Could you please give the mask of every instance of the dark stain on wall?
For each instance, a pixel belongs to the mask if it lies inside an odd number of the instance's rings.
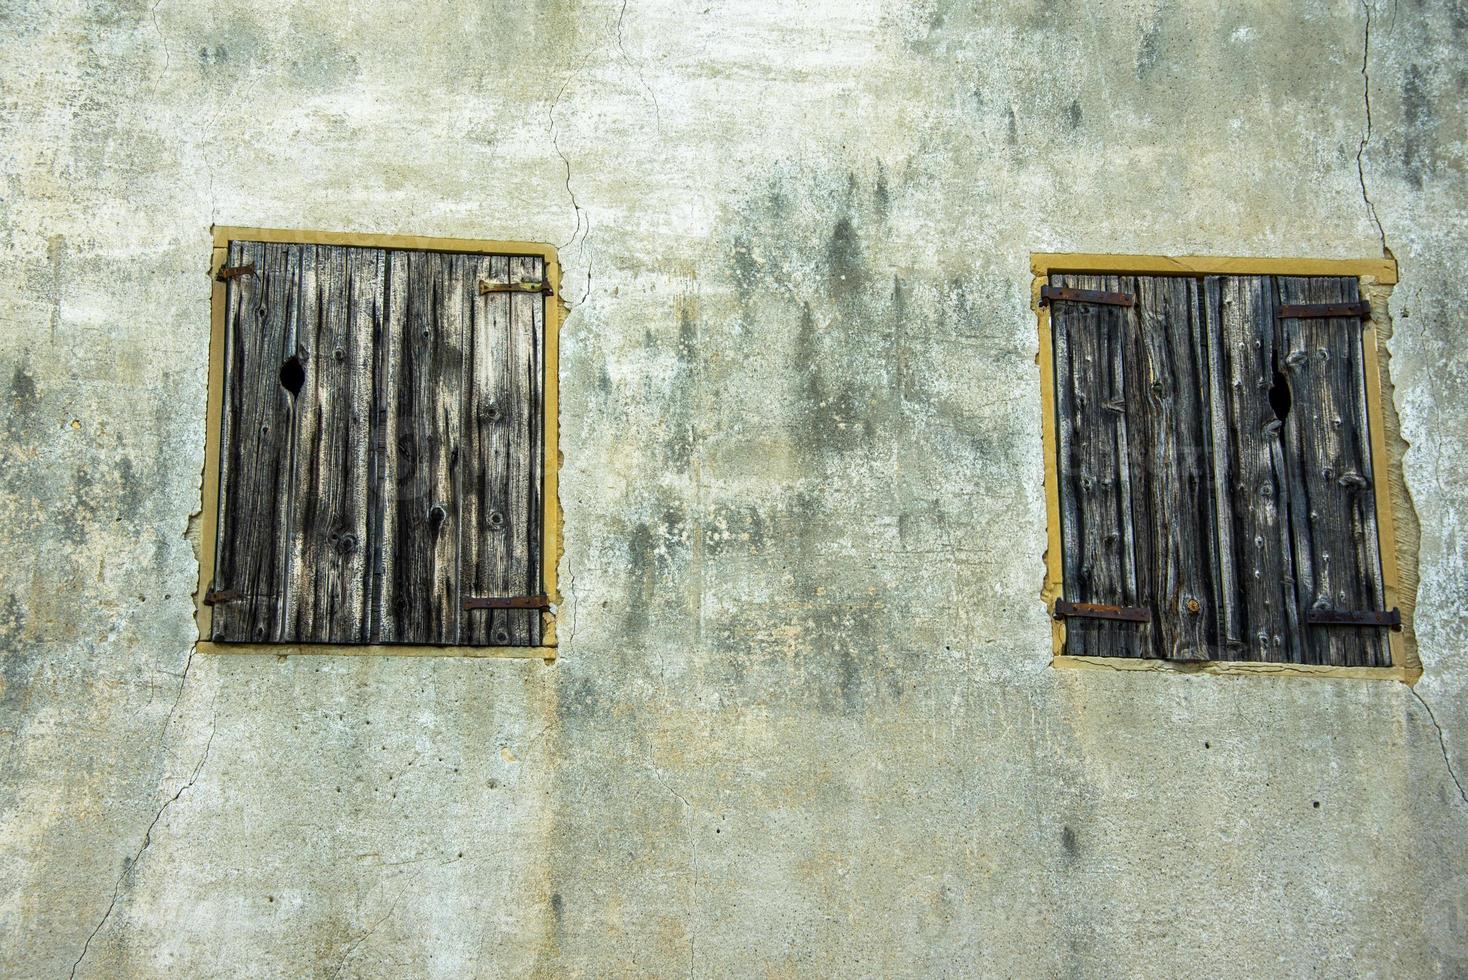
[[[1402,151],[1402,165],[1405,179],[1412,189],[1421,191],[1429,165],[1426,148],[1434,144],[1435,136],[1435,118],[1432,106],[1424,84],[1422,69],[1418,64],[1411,64],[1406,71],[1402,88],[1402,101],[1404,120]]]
[[[873,191],[872,210],[880,220],[886,220],[890,214],[890,195],[885,168],[879,161]]]
[[[4,428],[8,440],[13,444],[29,441],[39,434],[35,431],[41,398],[33,375],[26,364],[20,363],[15,366],[10,383],[10,397],[6,400],[4,416]]]
[[[623,602],[623,629],[634,638],[643,635],[656,620],[655,613],[667,613],[668,622],[677,608],[681,608],[684,584],[681,577],[688,558],[688,520],[683,513],[669,507],[654,521],[637,521],[629,529],[626,536],[627,584]]]
[[[601,714],[605,706],[598,685],[591,676],[566,674],[558,675],[559,689],[556,710],[560,717],[569,724],[593,718]]]
[[[836,221],[825,247],[827,271],[826,279],[828,292],[838,299],[854,299],[866,283],[866,271],[861,244],[850,216],[842,216]]]
[[[1136,58],[1135,75],[1139,81],[1146,81],[1160,65],[1162,46],[1161,10],[1157,16],[1145,27],[1140,41]]]
[[[794,373],[799,380],[796,394],[800,404],[792,428],[792,440],[802,455],[814,462],[834,454],[872,448],[874,422],[868,411],[871,402],[855,389],[855,377],[848,362],[853,348],[861,344],[847,335],[839,335],[826,343],[818,333],[811,305],[803,304],[792,354]]]
[[[22,653],[22,639],[27,623],[26,611],[19,598],[13,594],[7,594],[0,604],[0,681],[4,686],[0,696],[0,704],[5,710],[7,717],[18,719],[29,687],[29,661]]]
[[[705,519],[703,529],[704,538],[703,553],[706,558],[713,559],[726,555],[757,555],[765,552],[768,529],[766,519],[755,505],[732,506],[724,505],[714,505]]]

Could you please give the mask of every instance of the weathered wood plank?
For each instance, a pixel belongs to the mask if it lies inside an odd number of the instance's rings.
[[[381,458],[382,554],[375,640],[386,643],[451,644],[457,642],[459,611],[456,607],[459,551],[459,448],[463,357],[463,269],[441,253],[419,251],[391,252],[388,257],[389,324],[378,404],[386,407],[383,429],[385,448]]]
[[[1230,276],[1205,278],[1203,289],[1212,409],[1211,439],[1215,473],[1216,549],[1219,583],[1220,659],[1271,662],[1299,662],[1301,657],[1298,613],[1293,598],[1294,570],[1289,530],[1288,487],[1280,439],[1281,424],[1270,403],[1277,359],[1276,303],[1267,277]]]
[[[1190,278],[1155,276],[1135,279],[1135,322],[1125,333],[1127,375],[1126,422],[1132,459],[1129,472],[1134,494],[1144,498],[1135,503],[1138,575],[1148,580],[1138,594],[1150,595],[1154,604],[1156,655],[1168,660],[1206,661],[1217,653],[1216,580],[1212,542],[1216,517],[1212,458],[1208,438],[1206,390],[1208,381],[1203,319],[1198,309],[1198,282]]]
[[[1281,362],[1291,401],[1285,421],[1283,443],[1290,477],[1292,541],[1297,563],[1296,590],[1301,617],[1306,610],[1380,611],[1385,605],[1377,527],[1366,401],[1361,321],[1357,317],[1281,319]],[[1387,666],[1391,659],[1384,629],[1315,624],[1304,629],[1305,663],[1359,666]],[[1360,298],[1355,278],[1278,278],[1279,303],[1287,304],[1354,303]]]
[[[511,516],[519,523],[509,528],[510,552],[510,579],[523,596],[542,593],[541,550],[542,502],[543,379],[542,348],[546,299],[539,294],[512,295],[509,357],[511,365],[510,392],[515,404],[521,408],[519,421],[511,426],[510,459],[510,494]],[[540,642],[541,614],[538,610],[517,610],[520,622],[510,619],[511,643],[533,645]],[[521,257],[510,262],[511,282],[539,282],[545,279],[544,261],[537,257]]]
[[[464,414],[466,454],[462,599],[514,594],[515,585],[508,578],[509,541],[507,531],[510,421],[517,412],[509,394],[510,293],[474,294],[465,345],[468,362]],[[463,612],[461,620],[461,641],[475,644],[509,644],[514,610],[486,609]],[[509,283],[508,259],[505,255],[479,258],[482,278],[491,283]]]
[[[230,245],[229,265],[254,264],[255,275],[230,278],[226,294],[226,361],[220,473],[219,528],[214,575],[214,590],[239,593],[242,598],[212,606],[211,632],[216,642],[277,642],[284,634],[283,595],[288,574],[288,553],[284,543],[290,504],[289,484],[294,396],[282,385],[281,366],[296,350],[301,247],[296,245],[235,242]]]
[[[1138,578],[1135,548],[1139,533],[1136,509],[1146,501],[1132,493],[1131,467],[1133,458],[1127,429],[1126,332],[1133,319],[1130,308],[1065,301],[1053,303],[1050,312],[1055,355],[1058,451],[1065,597],[1072,602],[1151,607],[1145,579]],[[1066,620],[1066,653],[1077,656],[1139,657],[1155,654],[1152,625],[1073,618]],[[1051,286],[1111,292],[1133,292],[1134,281],[1117,277],[1052,275]],[[1143,512],[1143,537],[1150,518]]]
[[[545,299],[537,293],[474,292],[466,301],[466,381],[463,417],[466,457],[463,504],[462,586],[458,601],[476,597],[520,597],[541,592],[540,551],[541,418],[542,380],[541,348]],[[529,609],[480,609],[461,613],[461,643],[533,646],[540,642],[541,612]],[[542,260],[492,255],[467,260],[464,273],[468,282],[540,282],[544,274]]]
[[[290,534],[292,585],[287,591],[288,639],[316,643],[358,643],[367,641],[369,425],[374,385],[374,339],[382,313],[383,287],[382,250],[309,245],[304,252],[300,353],[305,381],[296,402],[296,440]]]

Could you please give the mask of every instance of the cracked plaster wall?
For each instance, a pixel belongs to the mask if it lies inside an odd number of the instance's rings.
[[[1102,2],[596,3],[344,5],[14,1],[0,8],[0,713],[0,972],[8,976],[995,975],[1459,975],[1468,970],[1468,670],[1462,662],[1468,421],[1465,146],[1468,10],[1461,2],[1313,3]],[[1030,250],[1364,257],[1386,242],[1401,263],[1390,349],[1410,488],[1422,528],[1417,632],[1426,673],[1419,685],[1057,671],[1048,667],[1038,381],[1027,262]],[[194,555],[186,534],[200,496],[211,222],[558,242],[573,308],[562,337],[566,595],[559,662],[191,656]]]

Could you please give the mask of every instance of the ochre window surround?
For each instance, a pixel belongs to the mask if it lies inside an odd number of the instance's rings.
[[[561,551],[561,512],[558,495],[558,337],[565,310],[560,298],[560,269],[554,247],[535,243],[238,227],[214,227],[210,274],[213,285],[204,471],[198,545],[200,575],[195,600],[201,653],[286,655],[309,654],[454,656],[552,659],[556,656],[557,566]],[[529,512],[538,515],[539,590],[531,582],[529,592],[540,592],[542,609],[513,604],[508,610],[496,600],[473,599],[475,609],[462,615],[500,619],[539,617],[530,623],[529,645],[502,645],[512,637],[482,637],[486,645],[455,645],[452,641],[419,643],[413,639],[400,643],[279,641],[271,642],[214,642],[211,603],[234,601],[230,592],[212,594],[219,547],[222,437],[225,410],[228,277],[241,274],[229,267],[231,242],[363,248],[389,251],[401,258],[404,253],[446,253],[456,255],[510,257],[509,284],[520,279],[514,272],[518,256],[525,269],[538,268],[544,284],[528,283],[545,292],[541,337],[539,504]],[[489,283],[479,290],[485,294],[527,291],[518,287],[494,288],[499,283]],[[487,515],[490,528],[509,521],[511,516]],[[455,584],[469,604],[470,581]],[[486,630],[476,627],[471,642],[478,643]],[[493,401],[488,402],[491,422],[499,417]],[[466,378],[476,365],[465,355]],[[368,424],[363,421],[359,438],[368,440]],[[292,388],[283,367],[280,384]],[[444,259],[458,269],[465,259]],[[514,296],[514,301],[522,304],[531,297]]]
[[[1361,299],[1371,304],[1370,318],[1362,320],[1362,358],[1381,569],[1386,609],[1399,608],[1403,629],[1387,632],[1392,666],[1355,666],[1227,660],[1183,661],[1132,656],[1074,656],[1066,653],[1067,619],[1052,617],[1052,665],[1061,668],[1097,668],[1219,674],[1274,674],[1290,676],[1389,679],[1413,683],[1422,673],[1411,622],[1416,588],[1417,522],[1402,484],[1402,443],[1392,402],[1384,340],[1391,335],[1386,300],[1397,279],[1397,266],[1391,258],[1356,260],[1187,256],[1181,257],[1071,253],[1032,253],[1032,305],[1038,324],[1048,536],[1042,597],[1049,611],[1066,596],[1057,406],[1056,365],[1050,306],[1042,300],[1042,289],[1057,275],[1206,277],[1213,276],[1348,277],[1358,281]]]

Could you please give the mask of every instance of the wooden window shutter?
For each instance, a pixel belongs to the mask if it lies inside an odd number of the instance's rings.
[[[1086,291],[1126,302],[1085,298],[1051,300],[1055,344],[1060,435],[1061,506],[1067,600],[1085,605],[1145,609],[1150,621],[1133,623],[1094,619],[1084,608],[1067,618],[1067,651],[1074,655],[1152,657],[1182,660],[1206,659],[1216,641],[1213,578],[1209,542],[1215,518],[1211,459],[1206,447],[1206,346],[1195,281],[1180,278],[1053,276],[1051,287]]]
[[[1358,625],[1360,616],[1386,623],[1370,449],[1360,302],[1356,280],[1225,276],[1201,278],[1053,276],[1041,296],[1049,302],[1055,355],[1059,487],[1065,599],[1055,611],[1066,619],[1067,654],[1374,666],[1390,664],[1388,643],[1381,625]]]
[[[1153,626],[1150,622],[1116,618],[1129,610],[1151,611],[1152,599],[1147,578],[1138,574],[1138,523],[1149,523],[1146,498],[1135,493],[1131,472],[1137,451],[1130,436],[1134,418],[1127,410],[1129,389],[1137,383],[1129,310],[1118,305],[1068,301],[1052,302],[1058,420],[1058,441],[1062,532],[1065,543],[1064,565],[1065,599],[1075,611],[1100,612],[1107,618],[1084,615],[1067,621],[1067,651],[1074,656],[1144,656],[1153,644]],[[1120,293],[1125,281],[1116,277],[1056,276],[1050,282],[1056,287]]]
[[[1385,596],[1376,513],[1361,316],[1296,316],[1291,313],[1319,314],[1325,308],[1349,307],[1360,302],[1358,281],[1351,278],[1280,278],[1275,281],[1279,303],[1279,360],[1290,403],[1283,427],[1298,607],[1304,624],[1303,663],[1364,666],[1390,666],[1390,651],[1385,629],[1312,621],[1320,613],[1385,613]]]
[[[1220,582],[1219,607],[1223,647],[1217,659],[1302,663],[1300,621],[1294,596],[1295,574],[1290,525],[1290,479],[1286,461],[1283,427],[1271,401],[1278,359],[1278,325],[1272,280],[1266,277],[1208,277],[1204,282],[1205,309],[1210,331],[1210,391],[1213,404],[1212,442],[1217,478],[1215,489],[1219,519],[1215,533]]]
[[[1324,316],[1360,304],[1355,278],[1210,277],[1204,281],[1207,314],[1218,343],[1214,366],[1215,452],[1220,472],[1218,546],[1226,659],[1361,666],[1389,666],[1391,656],[1383,629],[1311,621],[1321,613],[1383,612],[1384,596],[1370,450],[1361,314]]]
[[[226,354],[218,529],[210,631],[218,642],[534,646],[541,640],[541,478],[544,297],[538,288],[486,290],[480,284],[542,283],[543,260],[535,258],[341,246],[231,242],[228,268],[226,294]],[[488,599],[518,604],[519,608],[465,608]]]

